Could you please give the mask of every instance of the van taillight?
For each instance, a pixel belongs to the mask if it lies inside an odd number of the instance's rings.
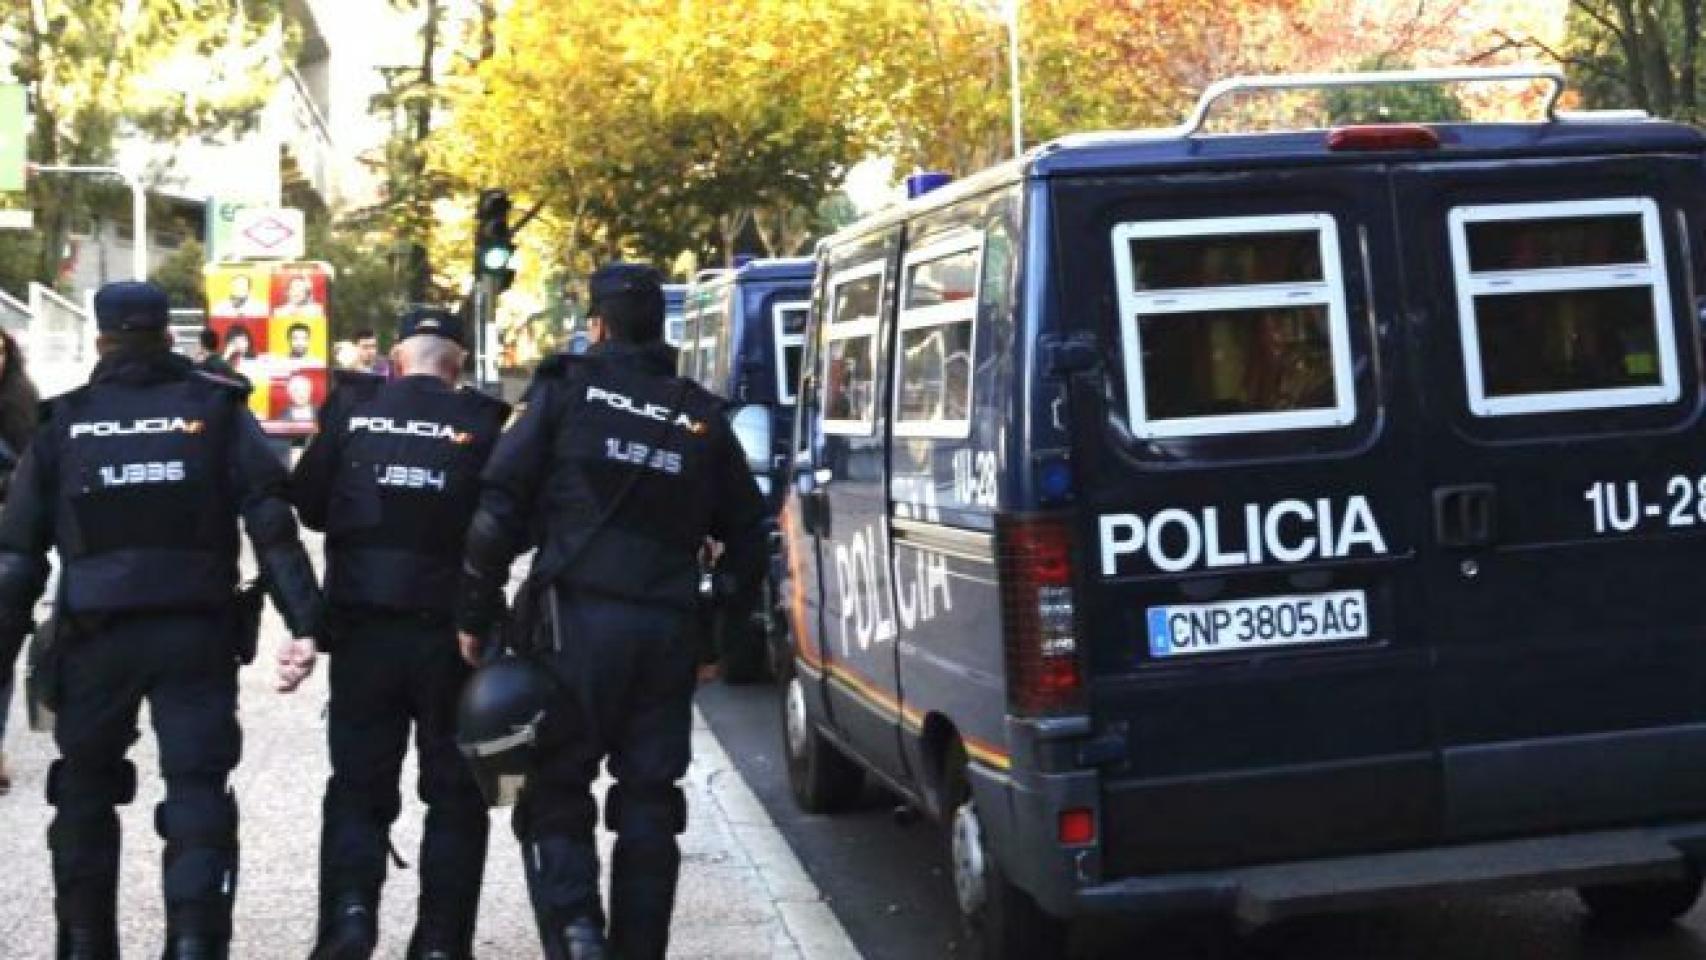
[[[1073,713],[1082,708],[1083,679],[1081,670],[1073,591],[1072,541],[1069,524],[1064,517],[1002,517],[997,524],[997,546],[1000,568],[1005,654],[1010,708],[1017,714]]]

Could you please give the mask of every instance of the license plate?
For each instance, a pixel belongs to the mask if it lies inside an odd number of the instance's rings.
[[[1366,592],[1358,590],[1312,595],[1255,598],[1211,604],[1159,606],[1147,609],[1150,656],[1160,658],[1364,639],[1369,637]]]

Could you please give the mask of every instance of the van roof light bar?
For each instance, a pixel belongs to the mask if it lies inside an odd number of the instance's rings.
[[[1484,68],[1452,68],[1336,73],[1314,73],[1240,76],[1217,81],[1205,90],[1189,118],[1177,129],[1187,137],[1200,133],[1217,101],[1233,94],[1247,92],[1345,88],[1350,87],[1453,83],[1483,83],[1528,80],[1548,81],[1553,88],[1544,106],[1547,121],[1558,120],[1557,106],[1565,88],[1565,74],[1560,68],[1538,65]]]

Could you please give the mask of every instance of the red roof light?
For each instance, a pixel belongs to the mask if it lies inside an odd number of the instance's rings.
[[[1392,151],[1437,149],[1442,144],[1438,135],[1431,127],[1413,124],[1375,124],[1339,127],[1328,132],[1327,148],[1334,151]]]

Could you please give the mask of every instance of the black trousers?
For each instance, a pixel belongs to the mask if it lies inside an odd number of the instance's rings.
[[[67,642],[59,684],[60,707],[54,736],[62,758],[49,773],[48,798],[57,810],[49,828],[58,915],[63,923],[109,925],[115,916],[121,838],[115,806],[132,800],[136,773],[125,756],[138,737],[137,717],[143,700],[149,703],[167,795],[156,811],[156,828],[164,840],[163,887],[169,927],[228,936],[238,863],[238,810],[226,782],[241,756],[241,733],[237,719],[237,667],[225,617],[198,615],[130,614],[106,617]]]
[[[682,612],[586,594],[559,594],[555,599],[559,648],[545,659],[563,687],[563,698],[548,719],[538,766],[518,804],[514,821],[548,958],[559,958],[556,934],[566,922],[581,918],[604,919],[599,892],[599,863],[594,840],[597,808],[590,789],[604,760],[615,780],[605,803],[606,824],[617,834],[613,855],[609,913],[611,946],[623,960],[650,960],[664,957],[680,861],[677,837],[686,827],[685,797],[677,785],[689,763],[696,656],[689,618]]]
[[[399,780],[413,724],[418,760],[418,795],[428,808],[419,858],[421,881],[417,936],[431,929],[442,942],[454,941],[469,950],[473,938],[490,829],[487,806],[454,744],[456,701],[470,670],[458,654],[453,625],[410,615],[374,614],[350,617],[330,658],[329,740],[332,771],[324,800],[321,854],[321,917],[338,896],[357,896],[376,907],[386,872],[390,827],[401,811]]]

